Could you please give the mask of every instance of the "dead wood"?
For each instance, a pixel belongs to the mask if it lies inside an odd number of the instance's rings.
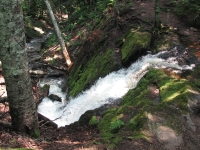
[[[39,126],[41,127],[45,125],[55,127],[53,128],[57,128],[58,127],[56,123],[55,123],[51,120],[39,113],[38,112],[38,116],[39,122],[43,122],[41,121],[45,122],[41,125]]]

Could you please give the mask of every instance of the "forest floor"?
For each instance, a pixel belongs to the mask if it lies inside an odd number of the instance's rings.
[[[104,144],[98,132],[98,129],[95,127],[85,125],[85,126],[72,125],[66,128],[64,127],[56,129],[50,126],[44,126],[40,127],[41,135],[39,138],[35,139],[27,135],[23,135],[16,132],[12,130],[11,125],[11,118],[9,114],[9,107],[7,103],[0,103],[0,149],[23,148],[41,150],[77,150],[81,149],[88,150],[104,150],[108,149]],[[200,41],[199,43],[200,34],[199,29],[189,26],[181,19],[177,17],[174,13],[170,12],[162,12],[161,17],[161,21],[164,25],[169,26],[174,29],[181,38],[181,43],[187,47],[191,49],[191,53],[195,54],[200,61]],[[143,20],[143,18],[147,18],[150,22],[154,22],[154,1],[150,0],[143,1],[135,1],[133,7],[127,15],[137,15],[138,20]],[[155,144],[152,149],[156,149],[156,145],[158,145],[157,149],[161,148],[159,146],[163,144],[158,141],[150,143],[144,140],[124,139],[122,145],[115,149],[126,150],[133,149],[137,150],[142,149],[148,149],[152,148],[151,145]],[[0,84],[0,96],[4,96],[5,88],[5,84]],[[198,125],[198,131],[200,131],[200,116],[193,116],[196,120],[196,125]],[[151,26],[150,27],[149,23],[142,22],[144,28],[148,30]],[[0,83],[5,83],[1,72],[0,72]],[[163,6],[167,6],[168,1],[161,1]],[[200,132],[195,135],[200,138]],[[191,137],[193,133],[191,131],[191,135],[187,137]],[[121,18],[122,20],[126,18]]]

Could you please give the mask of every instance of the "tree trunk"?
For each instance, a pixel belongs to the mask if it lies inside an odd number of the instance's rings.
[[[161,27],[160,14],[160,0],[155,0],[155,28],[156,28],[160,29]]]
[[[2,63],[3,74],[5,79],[7,93],[8,95],[8,99],[12,121],[12,126],[16,131],[28,133],[32,135],[39,135],[38,124],[38,119],[36,107],[36,104],[33,97],[31,81],[30,77],[28,73],[28,62],[26,50],[26,41],[24,31],[23,15],[22,10],[21,0],[0,0],[0,36],[1,34],[0,43],[0,56]]]
[[[62,37],[60,30],[58,26],[54,15],[52,9],[48,0],[44,0],[49,11],[51,18],[53,24],[58,38],[61,48],[63,52],[63,54],[66,60],[66,62],[69,68],[71,66],[72,64],[72,63],[68,53],[67,49],[65,45],[65,43]]]

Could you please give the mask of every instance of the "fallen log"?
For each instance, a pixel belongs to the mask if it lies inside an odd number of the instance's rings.
[[[41,121],[42,122],[43,120],[43,124],[41,126],[45,125],[55,127],[53,128],[58,128],[58,125],[48,118],[39,113],[38,112],[38,117],[39,123]]]

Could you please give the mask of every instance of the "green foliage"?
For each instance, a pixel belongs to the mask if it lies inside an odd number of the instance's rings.
[[[30,28],[31,26],[31,16],[25,16],[24,18],[25,24],[29,26]]]
[[[183,16],[193,14],[198,15],[196,14],[200,13],[200,1],[196,1],[182,0],[175,0],[177,4],[176,7],[176,13],[181,16]]]
[[[100,133],[103,138],[104,142],[106,143],[108,147],[112,149],[114,148],[116,144],[120,143],[122,140],[123,139],[119,136],[117,136],[119,129],[124,126],[124,122],[119,119],[120,117],[121,119],[121,115],[119,113],[116,117],[116,113],[115,115],[117,109],[115,108],[110,108],[107,112],[105,116],[103,118],[99,123],[98,126],[99,131],[100,129]]]
[[[113,0],[106,0],[102,1],[98,0],[99,1],[93,1],[92,5],[91,5],[85,2],[87,1],[81,1],[77,0],[75,1],[71,1],[69,5],[69,7],[73,7],[72,12],[71,10],[69,20],[66,21],[65,26],[65,31],[70,31],[74,30],[76,26],[85,26],[87,27],[89,31],[93,29],[100,21],[104,16],[104,12],[113,2]]]
[[[112,6],[113,6],[115,0],[105,0],[103,1],[98,1],[96,7],[98,11],[103,12],[105,10],[106,10],[107,7]]]
[[[89,125],[96,125],[100,122],[99,121],[96,116],[92,116],[92,117],[89,122]]]
[[[144,111],[141,111],[137,114],[129,121],[128,126],[129,127],[134,130],[140,130],[143,126],[146,121],[146,119]]]
[[[43,11],[46,10],[46,6],[43,0],[35,0],[29,1],[23,0],[22,3],[22,7],[25,14],[29,16],[36,17],[42,17],[43,15]]]
[[[123,126],[124,126],[124,122],[120,120],[116,120],[112,122],[110,126],[111,131],[112,130],[119,129]]]
[[[58,40],[56,34],[54,33],[50,35],[50,36],[45,43],[45,47],[48,48],[57,44],[58,44]]]
[[[192,0],[194,1],[186,0],[174,0],[172,1],[176,2],[176,7],[175,11],[178,15],[182,17],[186,17],[190,24],[195,25],[198,27],[200,27],[200,1],[198,0]]]

